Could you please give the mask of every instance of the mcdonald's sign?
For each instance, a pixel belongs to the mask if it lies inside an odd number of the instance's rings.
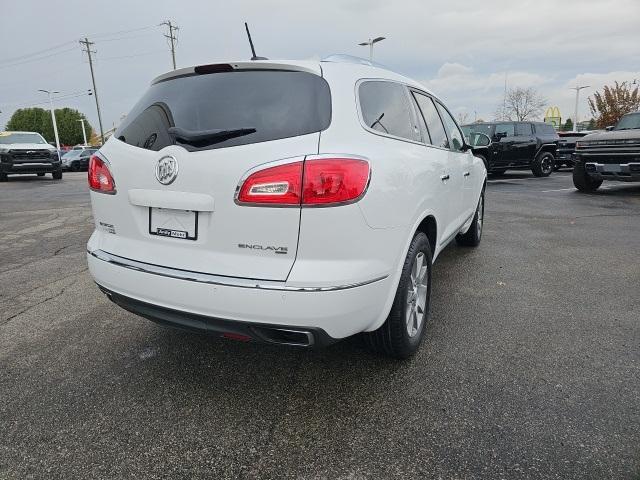
[[[562,120],[560,112],[558,106],[548,107],[545,113],[544,120],[545,123],[550,123],[555,127],[553,128],[559,129],[561,125]]]

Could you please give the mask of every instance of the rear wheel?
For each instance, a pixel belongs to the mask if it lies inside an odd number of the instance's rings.
[[[44,176],[45,174],[41,172],[42,173],[37,173],[37,176],[40,177]]]
[[[593,192],[599,188],[603,182],[603,180],[598,180],[594,179],[586,172],[585,167],[583,162],[578,162],[574,164],[573,175],[573,181],[574,185],[579,191],[584,192]]]
[[[58,180],[62,179],[62,170],[57,170],[59,171],[54,171],[52,174],[52,176],[54,180]]]
[[[537,156],[532,165],[532,170],[533,174],[537,177],[546,177],[550,175],[554,169],[554,165],[555,161],[553,155],[548,152],[542,152]]]
[[[432,253],[428,238],[424,233],[420,232],[414,236],[405,260],[400,280],[391,311],[384,324],[376,331],[363,334],[366,345],[372,350],[392,357],[404,359],[409,357],[417,351],[421,343],[429,313],[431,286]]]
[[[8,177],[6,173],[0,173],[0,182],[6,182],[8,181]]]
[[[466,233],[457,235],[456,238],[457,245],[475,247],[479,245],[481,240],[484,216],[484,190],[482,190],[475,214],[470,227]]]

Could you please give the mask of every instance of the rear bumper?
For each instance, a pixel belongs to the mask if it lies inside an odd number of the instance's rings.
[[[99,250],[87,254],[89,269],[96,282],[115,303],[130,311],[160,323],[206,332],[233,333],[248,336],[255,340],[269,341],[270,333],[264,329],[279,329],[311,332],[314,344],[323,345],[375,327],[391,293],[391,278],[386,276],[363,284],[312,288],[298,288],[282,282],[260,282],[255,280],[222,278],[227,280],[217,281],[214,276],[146,264],[109,255]],[[279,340],[270,343],[286,343]]]
[[[585,171],[593,178],[597,179],[608,180],[632,182],[640,181],[640,162],[634,162],[615,164],[609,163],[585,162]]]

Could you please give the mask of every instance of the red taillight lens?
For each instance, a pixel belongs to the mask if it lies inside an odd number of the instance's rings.
[[[302,205],[323,205],[349,202],[357,199],[365,192],[369,178],[369,163],[363,159],[345,158],[319,158],[305,161],[302,200]]]
[[[301,190],[303,162],[295,162],[264,169],[252,174],[246,179],[241,187],[237,198],[239,202],[244,203],[292,205],[299,205],[301,197]]]
[[[369,164],[366,160],[357,158],[327,157],[316,157],[310,159],[267,168],[251,174],[241,186],[237,196],[237,201],[242,204],[259,204],[292,206],[303,205],[327,205],[344,203],[356,200],[363,195],[368,185],[370,170]]]
[[[116,192],[114,180],[108,167],[105,161],[104,161],[97,155],[90,156],[88,171],[88,180],[90,189],[94,191],[111,194],[115,194]]]

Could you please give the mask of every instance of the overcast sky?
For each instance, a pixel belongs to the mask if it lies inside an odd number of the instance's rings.
[[[96,77],[105,131],[117,123],[143,93],[152,78],[172,68],[170,55],[160,22],[169,18],[179,25],[177,53],[178,67],[224,60],[248,59],[250,54],[242,22],[249,21],[258,54],[274,59],[320,58],[335,52],[366,56],[369,50],[356,44],[374,35],[388,38],[375,46],[375,60],[422,82],[442,98],[457,115],[467,113],[469,121],[477,117],[490,120],[503,95],[505,72],[509,86],[536,87],[552,105],[559,106],[564,119],[573,116],[575,93],[569,88],[578,84],[593,87],[582,91],[581,119],[588,118],[587,96],[608,82],[640,79],[640,0],[448,0],[444,1],[420,0],[394,1],[384,0],[295,0],[243,1],[195,0],[167,1],[111,0],[104,2],[29,0],[3,3],[0,42],[0,128],[15,109],[45,101],[38,89],[58,90],[68,98],[56,100],[56,107],[68,106],[85,112],[94,128],[98,129],[94,99],[83,94],[91,85],[88,62],[77,41],[86,35],[95,42]]]

